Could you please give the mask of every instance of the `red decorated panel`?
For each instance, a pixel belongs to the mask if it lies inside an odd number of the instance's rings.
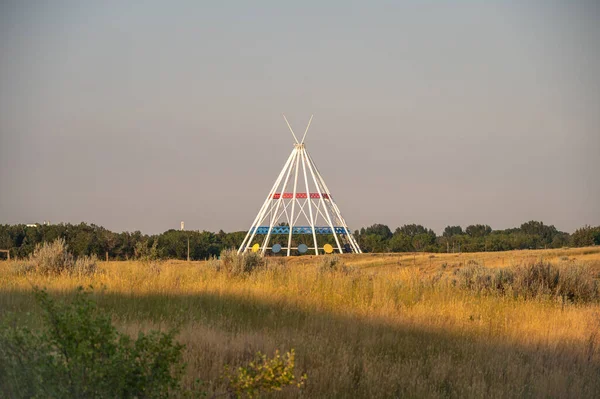
[[[305,199],[310,197],[312,199],[318,199],[322,197],[329,200],[330,196],[328,194],[324,193],[320,194],[321,193],[296,193],[296,198],[299,199]],[[282,199],[292,199],[293,197],[293,193],[287,192],[282,194],[280,193],[275,193],[272,195],[272,199],[278,199],[282,197],[284,198]]]

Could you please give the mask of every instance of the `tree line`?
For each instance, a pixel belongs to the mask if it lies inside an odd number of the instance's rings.
[[[501,230],[494,230],[488,225],[477,224],[468,226],[464,229],[460,226],[447,226],[441,236],[437,236],[434,231],[421,225],[413,224],[403,225],[392,232],[388,226],[381,224],[375,224],[356,232],[356,236],[363,252],[470,252],[493,251],[501,251],[521,249],[557,248],[569,246],[576,247],[595,245],[600,245],[600,226],[595,227],[585,226],[570,234],[557,230],[555,226],[536,221],[529,221],[516,228]]]
[[[36,245],[45,242],[50,242],[63,237],[70,250],[75,256],[95,255],[103,259],[107,254],[110,260],[136,259],[148,256],[165,259],[186,259],[188,254],[188,239],[190,260],[200,260],[219,255],[223,249],[239,247],[245,235],[245,231],[226,233],[222,230],[218,232],[169,230],[160,234],[151,235],[143,234],[139,231],[116,233],[94,224],[61,224],[31,226],[22,224],[14,225],[0,225],[0,249],[9,249],[12,257],[25,257],[32,253]],[[530,221],[517,228],[502,230],[494,230],[488,225],[470,225],[464,229],[460,226],[447,226],[441,236],[437,236],[433,230],[417,224],[406,224],[392,231],[387,225],[377,224],[355,231],[355,236],[363,252],[465,252],[498,251],[520,249],[575,247],[594,245],[600,245],[600,226],[595,227],[585,226],[570,234],[559,231],[553,226],[536,221]]]

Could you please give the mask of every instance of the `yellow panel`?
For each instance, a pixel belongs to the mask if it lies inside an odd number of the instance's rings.
[[[260,248],[260,245],[257,243],[253,245],[252,248],[252,252],[258,252]]]
[[[333,252],[333,247],[329,244],[325,244],[323,248],[325,252],[329,254]]]

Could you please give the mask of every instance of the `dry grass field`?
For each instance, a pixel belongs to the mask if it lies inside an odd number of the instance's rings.
[[[141,330],[180,327],[179,341],[186,345],[184,358],[188,365],[186,383],[191,384],[194,379],[217,380],[225,364],[238,365],[248,361],[257,350],[271,355],[276,349],[296,351],[297,369],[308,374],[307,386],[300,392],[272,394],[276,397],[455,397],[600,397],[600,304],[598,300],[579,302],[553,296],[528,297],[465,289],[456,285],[457,270],[474,265],[490,268],[506,268],[540,261],[551,262],[556,265],[583,265],[595,280],[600,276],[600,247],[571,249],[451,254],[369,254],[340,256],[349,270],[325,272],[319,269],[322,257],[270,258],[267,267],[246,276],[233,277],[213,269],[208,262],[172,261],[152,264],[139,262],[102,262],[98,273],[91,277],[14,275],[9,262],[0,262],[0,319],[12,313],[22,323],[35,326],[40,317],[31,292],[33,286],[45,287],[58,295],[70,295],[77,286],[94,285],[97,302],[112,314],[115,324],[123,331],[134,334]]]

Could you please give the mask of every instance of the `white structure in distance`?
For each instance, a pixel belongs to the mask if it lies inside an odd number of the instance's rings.
[[[275,254],[284,251],[288,257],[292,252],[301,254],[310,251],[316,255],[335,252],[363,253],[352,234],[323,178],[305,147],[304,141],[313,118],[312,115],[301,140],[298,140],[285,115],[283,115],[286,123],[295,140],[294,147],[238,250],[238,254],[248,251],[264,253],[268,250]],[[280,239],[283,242],[272,242]]]

